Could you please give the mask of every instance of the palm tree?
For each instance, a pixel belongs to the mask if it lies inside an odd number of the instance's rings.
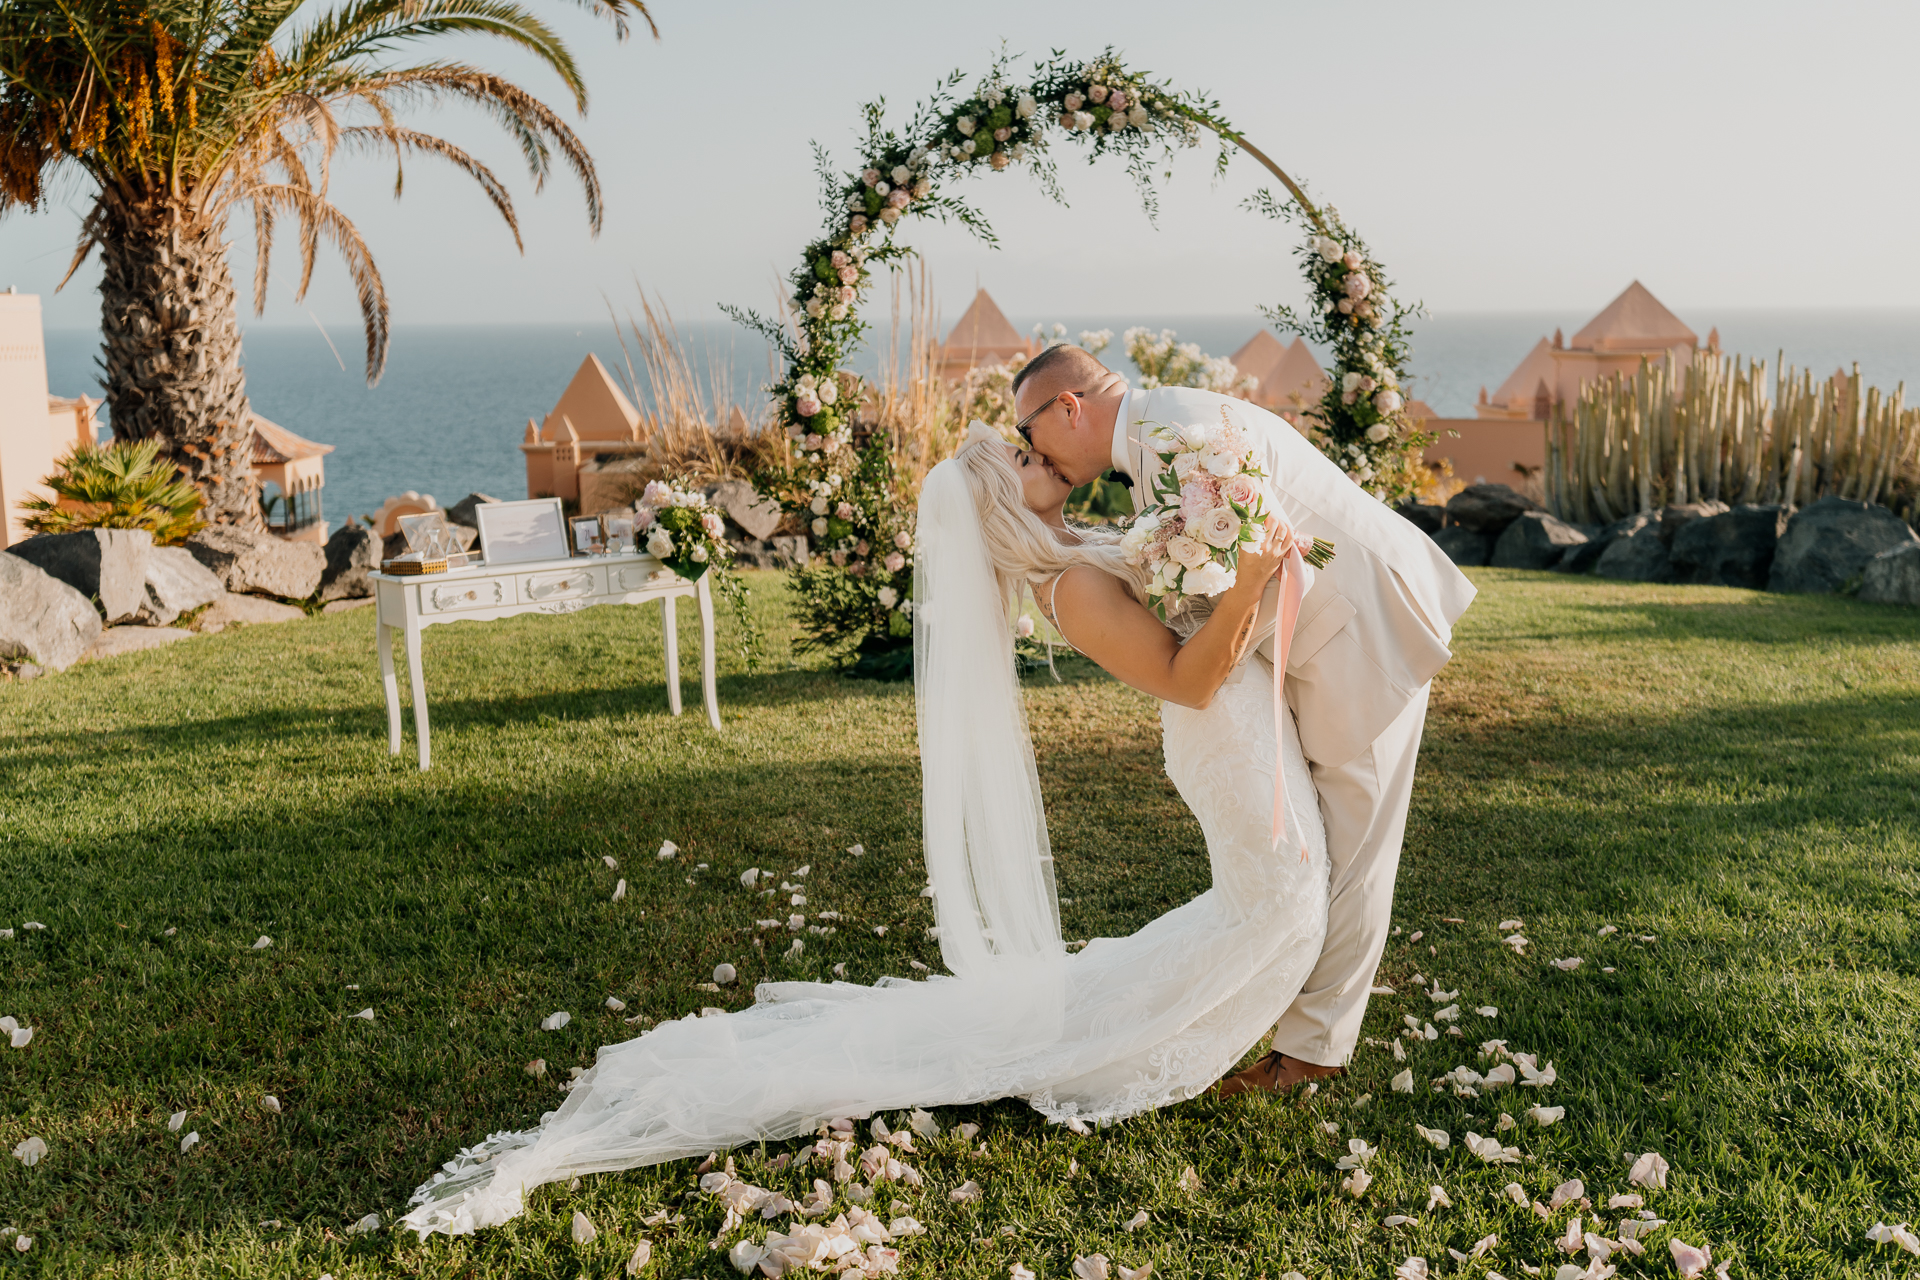
[[[101,286],[106,396],[117,437],[161,439],[216,521],[260,528],[239,330],[225,237],[228,216],[241,205],[250,209],[258,246],[254,282],[255,314],[263,313],[275,223],[290,214],[297,228],[303,297],[323,239],[343,258],[356,285],[364,323],[369,385],[383,372],[390,338],[386,294],[368,245],[327,195],[335,154],[367,151],[393,156],[398,194],[404,158],[423,155],[449,162],[475,180],[521,244],[507,189],[489,168],[450,141],[403,125],[404,109],[458,102],[478,107],[512,136],[539,191],[558,160],[582,180],[591,230],[601,228],[601,192],[590,156],[562,118],[526,90],[480,67],[449,61],[401,62],[395,52],[412,42],[448,35],[486,35],[519,47],[558,74],[582,112],[587,94],[572,56],[553,30],[514,0],[347,0],[292,27],[303,0],[0,0],[0,213],[43,206],[51,182],[78,177],[93,198],[68,277],[97,246],[105,263]],[[626,35],[628,17],[637,15],[659,37],[643,0],[575,0]]]

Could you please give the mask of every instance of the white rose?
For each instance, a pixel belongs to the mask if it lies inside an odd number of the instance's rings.
[[[913,185],[912,194],[915,199],[925,199],[932,191],[932,180],[923,176]]]
[[[812,532],[815,536],[824,537],[828,529],[828,521],[823,516],[812,520],[810,527]]]
[[[846,305],[837,303],[829,308],[828,313],[830,319],[836,321],[844,319],[848,313],[848,309]]]
[[[1030,95],[1024,93],[1018,100],[1015,107],[1015,115],[1021,118],[1029,118],[1033,116],[1037,108],[1036,100]]]
[[[1175,456],[1172,465],[1178,479],[1183,483],[1194,469],[1199,465],[1199,454],[1190,452],[1183,452]]]
[[[895,224],[899,220],[900,212],[897,208],[889,206],[881,210],[879,215],[882,221],[889,225]]]
[[[898,601],[898,593],[892,586],[881,587],[876,596],[882,608],[892,609]]]
[[[1136,104],[1128,111],[1128,117],[1131,124],[1138,128],[1143,128],[1147,125],[1149,118],[1147,110],[1143,105]]]
[[[973,117],[963,116],[956,119],[956,128],[965,137],[971,137],[976,130],[976,123]]]
[[[1189,570],[1182,583],[1183,590],[1188,594],[1215,596],[1232,587],[1236,579],[1235,572],[1217,563],[1209,561],[1198,568]]]
[[[674,545],[671,537],[664,529],[656,528],[649,537],[647,547],[650,554],[663,559],[672,556],[674,549]]]
[[[1402,400],[1397,392],[1387,389],[1379,392],[1373,399],[1374,406],[1381,414],[1391,414],[1399,410],[1402,406]]]
[[[833,405],[837,400],[839,392],[837,379],[830,377],[820,383],[818,389],[818,397],[823,405]]]
[[[912,178],[911,170],[903,165],[894,167],[890,175],[895,186],[905,186]]]
[[[1084,111],[1078,111],[1073,114],[1074,129],[1084,131],[1092,128],[1094,124],[1094,118],[1091,113]]]
[[[1211,546],[1223,549],[1231,546],[1240,540],[1242,521],[1228,506],[1221,506],[1208,511],[1198,524],[1199,538]]]
[[[965,154],[970,155],[974,154],[978,150],[977,145],[971,138],[961,144],[961,149]]]
[[[806,311],[809,317],[817,320],[824,315],[826,309],[820,298],[809,299],[806,305]]]
[[[1085,98],[1079,92],[1070,92],[1063,100],[1064,109],[1068,112],[1078,112],[1085,102]]]
[[[1024,142],[1014,143],[1010,153],[1016,162],[1024,160],[1027,153],[1027,148]]]
[[[1199,540],[1181,534],[1174,537],[1167,543],[1167,554],[1174,561],[1186,568],[1191,569],[1204,563],[1210,558],[1207,549]]]
[[[824,516],[829,509],[829,503],[825,497],[815,497],[810,504],[810,509],[815,516]]]
[[[1385,423],[1377,423],[1367,428],[1365,435],[1369,441],[1377,444],[1385,441],[1391,433]]]
[[[1017,638],[1025,639],[1031,637],[1034,633],[1034,624],[1032,618],[1023,614],[1016,622],[1014,626],[1014,633]]]
[[[1232,454],[1209,447],[1199,455],[1205,470],[1210,474],[1223,479],[1238,473],[1241,467],[1241,460]]]
[[[696,562],[705,563],[709,558],[709,554],[707,548],[703,545],[695,547],[690,557]]]

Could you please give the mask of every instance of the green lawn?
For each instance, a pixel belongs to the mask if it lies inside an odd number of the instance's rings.
[[[369,1211],[390,1215],[452,1149],[558,1105],[557,1080],[633,1030],[603,1004],[610,994],[653,1019],[746,1002],[760,976],[878,976],[939,958],[925,938],[911,691],[793,667],[776,578],[758,577],[772,673],[722,676],[723,733],[666,712],[656,612],[613,609],[427,632],[436,768],[389,755],[367,612],[238,631],[0,688],[0,928],[0,1011],[36,1028],[30,1047],[0,1050],[0,1146],[40,1135],[51,1151],[35,1168],[0,1157],[0,1221],[36,1238],[30,1252],[0,1251],[0,1276],[621,1276],[647,1213],[672,1206],[681,1224],[647,1231],[659,1280],[728,1275],[719,1204],[692,1191],[690,1162],[543,1189],[515,1224],[460,1242],[344,1231]],[[1167,1277],[1387,1276],[1411,1253],[1447,1276],[1554,1274],[1569,1208],[1545,1221],[1501,1195],[1510,1180],[1538,1199],[1577,1176],[1597,1203],[1627,1189],[1625,1153],[1659,1150],[1673,1167],[1644,1260],[1615,1255],[1624,1275],[1673,1276],[1668,1233],[1735,1259],[1733,1276],[1913,1276],[1920,1260],[1864,1240],[1871,1223],[1920,1219],[1920,613],[1856,602],[1474,570],[1482,593],[1436,686],[1389,949],[1366,1033],[1384,1041],[1436,1007],[1410,984],[1415,971],[1460,993],[1466,1036],[1408,1043],[1417,1093],[1394,1094],[1392,1053],[1363,1047],[1351,1078],[1310,1098],[1194,1102],[1086,1137],[1047,1127],[1018,1102],[941,1114],[982,1124],[986,1155],[945,1136],[919,1157],[927,1189],[902,1195],[931,1233],[902,1244],[903,1276],[1004,1277],[1016,1261],[1049,1278],[1094,1251]],[[1159,769],[1157,716],[1150,701],[1075,663],[1028,685],[1070,939],[1127,932],[1206,885],[1202,839]],[[788,875],[805,863],[810,904],[848,917],[791,965],[757,947],[753,919],[777,913],[736,879],[750,864]],[[1496,1036],[1557,1065],[1558,1083],[1461,1100],[1427,1085]],[[1516,1115],[1521,1164],[1484,1165],[1461,1140]],[[1356,1135],[1379,1147],[1362,1200],[1341,1193],[1334,1161]],[[742,1173],[797,1196],[806,1183],[740,1152]],[[744,980],[720,996],[696,988],[725,959]],[[1497,921],[1522,918],[1528,955],[1500,946]],[[1446,1256],[1492,1233],[1491,1256],[1457,1265]],[[1534,1102],[1567,1108],[1551,1129],[1525,1121]],[[601,1231],[583,1247],[567,1231],[577,1209]],[[973,1206],[945,1194],[970,1177],[987,1193]],[[1454,1137],[1441,1152],[1416,1137],[1414,1121]],[[1436,1182],[1453,1207],[1426,1210]]]

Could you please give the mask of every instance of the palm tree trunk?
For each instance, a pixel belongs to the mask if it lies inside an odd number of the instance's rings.
[[[106,394],[114,433],[120,438],[161,438],[184,474],[203,493],[207,520],[256,530],[265,528],[251,467],[252,437],[233,287],[221,225],[211,224],[164,200],[135,204],[110,192],[101,197],[99,242],[105,267],[101,288]]]

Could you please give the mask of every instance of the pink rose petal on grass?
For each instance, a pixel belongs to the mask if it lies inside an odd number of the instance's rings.
[[[1667,1161],[1656,1152],[1647,1152],[1638,1157],[1629,1172],[1627,1181],[1633,1185],[1654,1189],[1664,1190],[1667,1185],[1667,1177],[1670,1167]]]
[[[1676,1267],[1683,1280],[1694,1280],[1705,1273],[1712,1262],[1710,1247],[1696,1247],[1685,1243],[1677,1238],[1669,1240],[1670,1250]]]

